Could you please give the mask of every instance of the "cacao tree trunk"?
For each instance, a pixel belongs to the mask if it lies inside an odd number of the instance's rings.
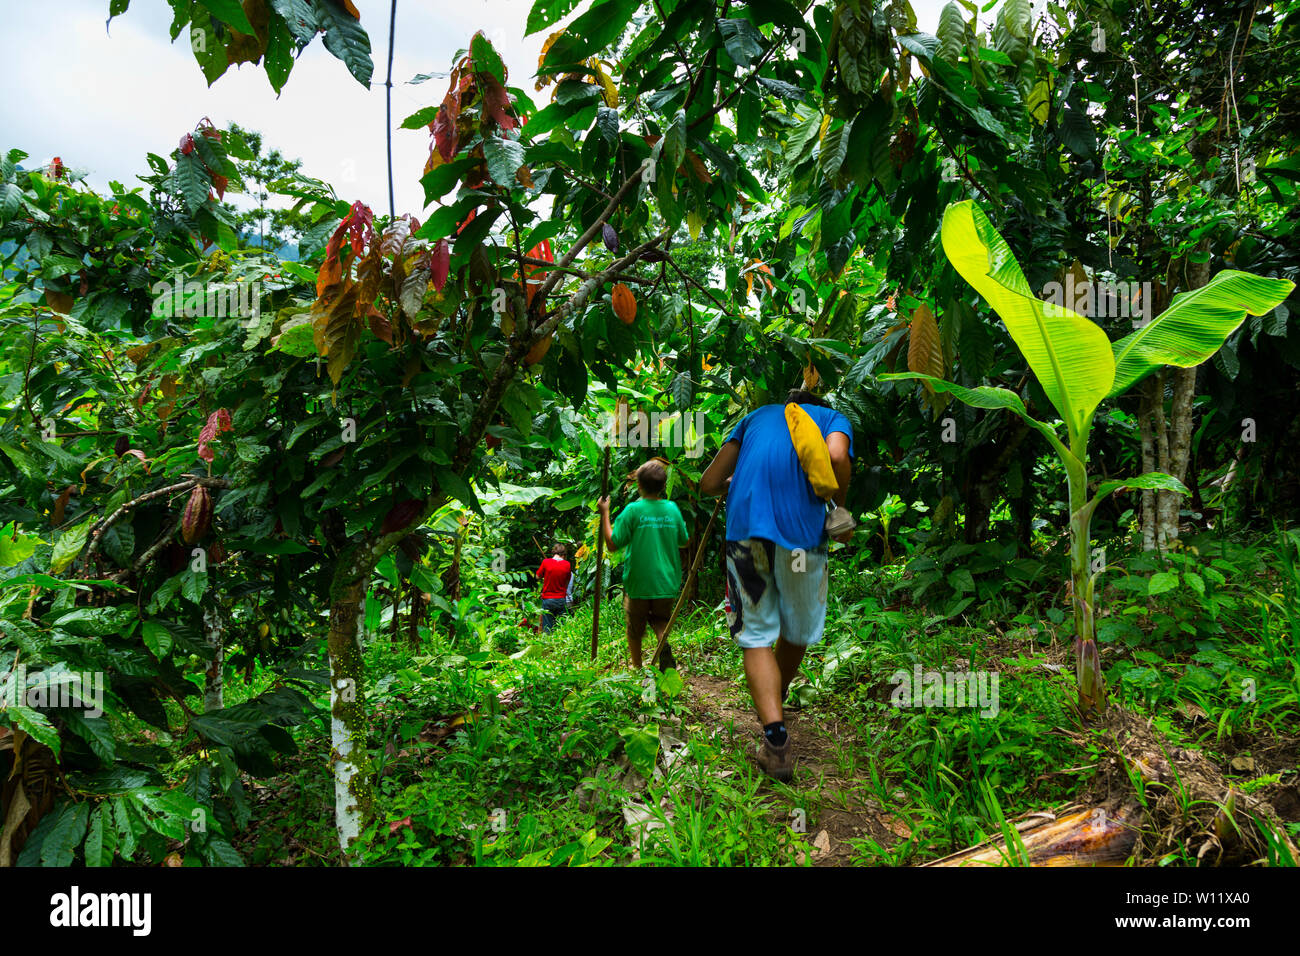
[[[204,713],[211,713],[222,710],[224,706],[223,668],[224,662],[224,627],[218,608],[210,604],[203,609],[203,621],[206,643],[213,649],[214,655],[207,670],[204,697]]]
[[[1157,375],[1143,382],[1140,387],[1139,423],[1143,474],[1156,471],[1156,451],[1153,427],[1154,403],[1163,400],[1163,395],[1156,392]],[[1157,522],[1155,516],[1156,499],[1154,490],[1143,489],[1140,498],[1139,518],[1144,552],[1157,550],[1156,531]]]
[[[354,843],[370,813],[373,797],[370,762],[367,744],[367,723],[363,705],[363,662],[361,635],[364,624],[362,606],[369,569],[345,566],[349,559],[346,552],[335,575],[335,586],[332,590],[327,644],[330,662],[332,767],[335,784],[335,822],[340,846],[346,858],[350,859]]]
[[[1175,368],[1162,372],[1143,383],[1139,419],[1142,440],[1143,464],[1147,465],[1154,450],[1156,469],[1183,481],[1188,474],[1193,430],[1193,400],[1195,396],[1196,368]],[[1179,536],[1183,496],[1174,491],[1142,492],[1142,528],[1144,549],[1165,552]],[[1171,274],[1181,265],[1187,291],[1204,287],[1210,280],[1209,239],[1204,239],[1196,246],[1196,254],[1171,264]],[[1165,387],[1167,382],[1172,384],[1169,413],[1165,415]],[[1168,304],[1161,300],[1153,311],[1158,315]],[[1193,262],[1194,258],[1204,258],[1203,262]]]

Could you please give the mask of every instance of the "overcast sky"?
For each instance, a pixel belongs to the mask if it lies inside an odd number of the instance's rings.
[[[108,0],[47,0],[43,3],[2,1],[5,54],[0,60],[0,80],[8,93],[0,99],[0,150],[18,147],[31,155],[25,166],[40,166],[58,154],[66,165],[87,170],[92,187],[103,190],[114,178],[129,187],[139,185],[136,175],[147,172],[146,152],[167,156],[204,115],[222,129],[232,121],[263,133],[267,144],[304,161],[304,173],[331,183],[343,199],[361,199],[379,211],[387,211],[384,85],[388,40],[389,0],[354,0],[371,40],[375,71],[370,90],[364,89],[316,38],[295,65],[281,95],[277,99],[260,64],[232,67],[209,89],[183,35],[169,44],[170,7],[162,0],[134,0],[128,13],[106,25]],[[532,80],[545,31],[525,39],[524,25],[531,0],[399,0],[393,71],[393,138],[396,205],[399,213],[424,209],[419,179],[428,151],[428,131],[396,129],[405,116],[442,99],[447,81],[435,78],[417,86],[406,82],[416,74],[448,71],[454,54],[480,28],[489,35],[507,63],[510,83],[532,93]],[[912,0],[921,30],[933,32],[944,0]]]

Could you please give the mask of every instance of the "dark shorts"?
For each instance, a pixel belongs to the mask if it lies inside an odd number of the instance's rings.
[[[643,633],[648,623],[666,624],[671,615],[675,600],[671,598],[657,598],[653,599],[631,598],[624,595],[624,607],[629,629],[633,634],[638,636]]]

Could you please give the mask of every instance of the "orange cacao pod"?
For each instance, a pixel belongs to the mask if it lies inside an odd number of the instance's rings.
[[[552,344],[553,335],[548,335],[546,338],[540,341],[530,349],[524,358],[525,364],[530,366],[541,362],[548,352]]]
[[[624,283],[617,283],[613,285],[611,298],[614,311],[619,320],[626,324],[631,324],[635,318],[637,307],[636,301],[630,289]]]

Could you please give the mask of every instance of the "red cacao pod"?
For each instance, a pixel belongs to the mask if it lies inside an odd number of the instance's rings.
[[[196,485],[187,501],[183,514],[181,528],[183,541],[190,546],[202,539],[210,529],[213,511],[211,498],[207,489],[201,485]]]

